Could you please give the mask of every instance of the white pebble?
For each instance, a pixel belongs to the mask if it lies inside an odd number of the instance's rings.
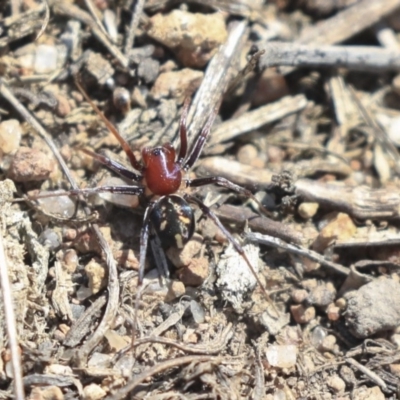
[[[272,345],[267,348],[266,353],[267,359],[270,365],[275,367],[282,368],[290,368],[296,366],[297,354],[297,347],[294,345]]]

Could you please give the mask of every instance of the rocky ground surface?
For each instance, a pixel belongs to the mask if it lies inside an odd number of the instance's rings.
[[[12,0],[0,3],[0,274],[2,298],[0,340],[0,398],[41,400],[82,399],[268,399],[363,400],[397,399],[400,385],[400,229],[400,156],[400,0],[232,0],[144,1],[82,0],[56,1]],[[139,291],[138,282],[143,218],[148,198],[107,192],[87,193],[91,187],[137,185],[132,179],[116,177],[92,153],[101,154],[134,172],[132,154],[140,161],[142,148],[170,142],[178,149],[180,117],[185,112],[190,147],[215,116],[207,142],[196,165],[184,174],[187,179],[218,175],[248,190],[240,192],[214,185],[178,191],[204,203],[207,207],[194,206],[195,233],[183,249],[167,248],[150,228],[150,245],[145,260],[145,278]],[[130,146],[131,154],[122,149],[113,125]],[[75,189],[73,195],[53,196],[56,192]],[[201,214],[208,207],[213,212],[206,217]],[[95,106],[107,117],[107,126]]]

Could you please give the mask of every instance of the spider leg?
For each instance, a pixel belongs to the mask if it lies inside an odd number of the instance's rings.
[[[150,239],[150,244],[154,259],[159,274],[160,280],[164,286],[165,282],[163,280],[164,277],[169,278],[170,276],[170,272],[168,266],[168,262],[159,237],[154,231],[154,235]]]
[[[146,208],[143,220],[143,223],[140,236],[140,252],[139,261],[138,284],[138,289],[142,285],[144,276],[145,267],[145,263],[147,252],[148,245],[149,241],[150,223],[150,214],[156,203],[152,203]],[[138,290],[139,293],[142,290]]]
[[[231,234],[223,225],[217,216],[213,212],[210,208],[206,206],[203,202],[193,196],[187,194],[183,196],[187,201],[195,204],[199,207],[203,214],[211,219],[217,227],[221,230],[228,240],[234,247],[239,254],[245,261],[255,278],[262,291],[266,297],[269,302],[273,305],[273,302],[255,270],[248,258],[241,245],[235,240]]]
[[[190,98],[186,98],[184,102],[183,108],[181,116],[179,125],[180,137],[180,148],[177,160],[177,162],[180,166],[182,164],[187,155],[188,147],[187,132],[186,121],[190,102]]]
[[[193,145],[189,155],[185,161],[182,169],[187,172],[195,163],[198,159],[204,147],[206,141],[209,135],[214,121],[217,114],[217,109],[214,109],[208,118],[207,122],[205,124],[196,140]]]
[[[118,141],[128,157],[132,166],[136,170],[140,172],[143,170],[143,166],[141,164],[136,158],[134,154],[127,141],[122,137],[118,131],[114,126],[105,116],[89,97],[75,76],[75,83],[81,93],[86,100],[91,106],[104,123],[109,130],[114,136]]]
[[[90,156],[116,173],[122,177],[138,182],[142,180],[142,176],[133,172],[129,170],[123,165],[117,162],[102,154],[99,154],[83,148],[79,150]]]
[[[185,180],[187,187],[198,187],[207,185],[212,184],[219,186],[224,187],[243,195],[251,199],[256,202],[262,212],[267,216],[271,218],[274,218],[272,213],[266,209],[256,197],[248,190],[232,182],[225,178],[216,176],[211,177],[199,178],[191,180]]]
[[[146,208],[144,216],[142,227],[140,235],[140,249],[139,262],[138,279],[136,297],[135,301],[134,318],[134,323],[132,331],[132,343],[134,343],[136,332],[139,326],[138,321],[139,305],[142,292],[142,287],[144,276],[146,255],[149,241],[150,223],[150,214],[155,204],[156,203],[152,203]]]

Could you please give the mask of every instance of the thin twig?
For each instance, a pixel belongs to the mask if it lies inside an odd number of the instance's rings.
[[[124,50],[124,54],[127,56],[134,45],[135,33],[138,27],[143,10],[145,0],[137,0],[135,8],[132,14],[132,17]]]
[[[171,339],[160,337],[153,336],[137,339],[134,344],[134,347],[147,343],[156,343],[173,346],[185,352],[195,354],[217,354],[224,349],[229,340],[233,334],[232,325],[230,322],[223,331],[211,342],[204,344],[191,345],[175,341]]]
[[[76,19],[84,23],[89,26],[93,34],[108,50],[118,61],[124,68],[127,68],[129,64],[128,58],[120,51],[118,47],[113,44],[110,40],[96,24],[88,13],[82,10],[78,7],[67,2],[55,2],[53,5],[53,12],[57,14],[66,16],[72,19]]]
[[[260,58],[259,65],[260,69],[264,69],[277,66],[306,67],[323,67],[336,68],[343,67],[353,71],[372,72],[378,73],[386,71],[400,71],[400,52],[395,50],[386,49],[375,46],[343,46],[317,45],[307,45],[295,43],[269,42],[262,49],[266,52]]]
[[[41,28],[38,33],[35,39],[36,42],[42,35],[45,31],[50,20],[50,10],[49,5],[47,0],[43,0],[43,2],[45,6],[45,15]]]
[[[6,328],[7,330],[11,359],[13,373],[15,398],[18,400],[24,400],[24,391],[20,356],[18,348],[18,339],[15,321],[15,317],[12,297],[12,293],[9,278],[6,257],[3,244],[3,235],[0,228],[0,278],[4,307]]]
[[[384,391],[388,391],[388,388],[385,382],[375,373],[352,358],[346,358],[346,362],[357,369],[371,379],[371,381],[380,386]]]
[[[93,224],[92,229],[96,234],[99,244],[104,252],[108,269],[108,283],[107,287],[108,291],[108,302],[102,319],[99,325],[93,334],[77,352],[76,354],[77,358],[76,359],[78,367],[82,368],[86,366],[87,358],[91,352],[103,338],[108,329],[109,330],[113,323],[118,310],[119,292],[119,282],[118,278],[117,265],[110,248],[99,228],[97,224]]]
[[[215,214],[222,220],[235,225],[237,229],[242,230],[247,225],[251,230],[278,238],[291,243],[295,243],[299,244],[302,243],[302,235],[288,224],[273,220],[265,216],[258,215],[247,208],[235,206],[228,204],[223,204],[223,205],[215,209]]]
[[[311,28],[307,28],[301,33],[297,43],[308,44],[331,44],[340,43],[350,38],[358,33],[375,24],[400,7],[400,0],[387,0],[383,1],[371,0],[362,0],[347,8],[333,16],[315,25]]]
[[[119,400],[123,399],[132,391],[139,385],[148,379],[155,375],[159,374],[164,371],[168,369],[192,363],[196,363],[209,362],[216,363],[221,361],[221,358],[217,357],[205,356],[194,356],[192,355],[179,358],[171,359],[157,364],[153,367],[142,373],[127,383],[127,385],[119,389],[118,388],[118,393],[106,397],[105,400]]]
[[[295,183],[295,194],[305,201],[312,202],[316,202],[324,207],[344,212],[358,219],[365,220],[369,219],[376,220],[389,220],[398,219],[400,215],[400,193],[396,190],[392,190],[385,188],[372,188],[365,186],[345,186],[340,184],[326,183],[308,179],[298,179]]]
[[[21,0],[11,0],[11,14],[14,16],[19,14],[20,12],[21,4]]]
[[[323,256],[314,251],[305,248],[299,245],[286,243],[280,239],[268,235],[264,235],[257,233],[246,233],[245,236],[249,241],[254,242],[273,247],[282,249],[291,253],[301,256],[309,258],[311,260],[319,263],[323,266],[343,276],[347,276],[351,270],[343,266],[343,265],[326,260]]]
[[[207,119],[213,110],[220,101],[231,79],[230,74],[231,68],[233,61],[241,52],[241,50],[245,43],[247,22],[243,21],[234,25],[231,29],[226,43],[221,47],[216,55],[212,59],[208,65],[204,78],[200,87],[197,92],[190,109],[188,116],[188,121],[190,122],[189,131],[189,140],[193,138],[200,130],[204,125]]]
[[[398,151],[396,147],[386,132],[376,120],[375,120],[364,106],[358,97],[353,87],[349,85],[350,92],[361,113],[365,120],[373,129],[376,138],[385,150],[394,163],[394,168],[397,174],[400,175],[400,157]]]
[[[85,4],[89,11],[92,17],[94,22],[97,26],[110,41],[111,41],[111,39],[108,34],[108,33],[97,15],[98,11],[92,1],[93,0],[85,0]]]
[[[240,117],[226,121],[217,126],[214,130],[208,146],[213,145],[233,139],[248,132],[255,130],[265,125],[281,119],[296,112],[300,111],[305,108],[307,104],[307,100],[305,96],[300,94],[296,96],[287,96],[275,102],[244,113]]]

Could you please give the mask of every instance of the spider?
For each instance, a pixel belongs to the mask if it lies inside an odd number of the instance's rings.
[[[223,233],[245,261],[266,297],[270,301],[268,294],[242,247],[233,237],[209,207],[196,197],[184,191],[188,187],[194,188],[213,184],[227,188],[254,200],[265,213],[269,213],[250,191],[222,177],[214,176],[191,179],[186,178],[185,174],[191,169],[199,158],[204,147],[217,113],[216,109],[211,113],[190,149],[188,143],[186,122],[190,99],[185,100],[179,124],[180,147],[178,152],[169,142],[157,147],[144,147],[141,151],[141,161],[138,160],[127,142],[112,124],[92,101],[80,84],[76,82],[81,93],[118,141],[128,158],[133,170],[106,156],[87,149],[80,150],[125,179],[132,181],[132,185],[112,186],[101,186],[57,193],[57,196],[68,194],[75,195],[108,192],[118,194],[138,195],[145,206],[142,229],[140,235],[140,248],[138,282],[138,294],[143,281],[145,269],[145,262],[150,235],[152,232],[164,249],[174,246],[181,249],[192,236],[195,228],[194,211],[190,204],[196,205],[206,217],[210,218]]]

